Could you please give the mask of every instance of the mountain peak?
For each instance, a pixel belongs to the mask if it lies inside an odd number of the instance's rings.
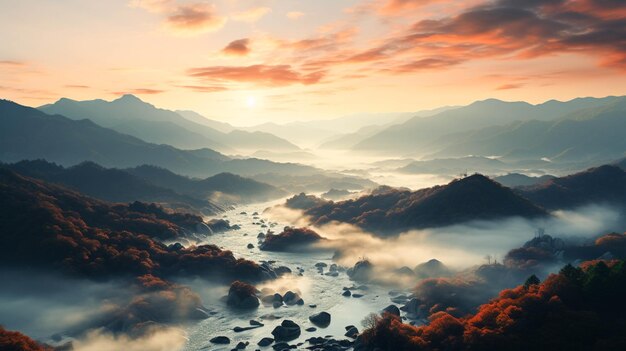
[[[125,94],[112,102],[118,102],[137,103],[145,103],[145,102],[136,96],[132,94]]]

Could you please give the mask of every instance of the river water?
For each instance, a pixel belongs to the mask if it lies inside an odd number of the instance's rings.
[[[237,225],[242,229],[207,236],[203,243],[215,244],[234,253],[236,257],[245,258],[257,262],[274,260],[276,266],[288,266],[294,273],[265,284],[257,285],[257,289],[270,288],[282,294],[288,290],[299,292],[305,303],[301,306],[283,306],[279,308],[261,305],[258,309],[250,311],[236,311],[229,308],[218,298],[227,294],[228,286],[204,286],[191,283],[195,291],[199,292],[205,304],[212,314],[209,318],[187,328],[188,340],[184,350],[230,350],[240,341],[250,341],[249,349],[271,349],[271,347],[260,348],[255,344],[264,337],[272,337],[271,331],[285,319],[290,319],[300,325],[302,332],[301,336],[289,344],[297,344],[311,337],[332,335],[335,339],[345,339],[345,327],[352,324],[362,331],[362,322],[370,313],[377,313],[390,304],[389,288],[367,283],[367,289],[352,291],[364,295],[359,298],[342,296],[343,288],[363,285],[350,280],[344,270],[336,277],[320,274],[314,265],[319,262],[325,262],[329,267],[332,263],[332,252],[313,252],[291,253],[262,251],[258,249],[257,234],[268,230],[255,223],[252,214],[258,211],[259,217],[269,223],[269,219],[263,216],[263,211],[269,204],[257,204],[239,207],[224,214],[224,218]],[[306,332],[304,329],[315,326],[308,320],[309,316],[322,311],[331,313],[331,324],[326,328],[319,328],[314,332]],[[264,327],[236,333],[232,329],[236,327],[248,327],[251,319],[262,322]],[[232,342],[228,345],[220,346],[211,344],[209,340],[216,336],[228,336]],[[287,223],[275,222],[275,232],[279,232]],[[273,315],[278,318],[272,321],[262,316]],[[298,266],[304,270],[301,277],[297,273]],[[249,243],[254,245],[253,249],[246,248]],[[317,307],[309,307],[312,303]]]

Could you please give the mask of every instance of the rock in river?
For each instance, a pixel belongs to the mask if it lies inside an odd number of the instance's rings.
[[[228,337],[224,336],[218,336],[211,339],[210,342],[216,344],[228,344],[230,343],[230,339]]]
[[[309,317],[309,320],[314,324],[319,327],[326,327],[330,324],[331,320],[331,316],[329,313],[325,312],[320,312]]]
[[[280,326],[275,327],[272,333],[276,341],[289,341],[297,338],[300,336],[301,332],[300,326],[294,322],[290,320],[283,320]]]

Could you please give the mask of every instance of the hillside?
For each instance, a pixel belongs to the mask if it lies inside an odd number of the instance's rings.
[[[317,224],[323,224],[332,221],[337,221],[351,223],[367,229],[388,233],[402,230],[444,226],[476,220],[491,220],[512,217],[534,218],[548,215],[545,211],[506,188],[484,176],[476,174],[465,178],[456,180],[448,184],[420,190],[413,192],[406,190],[393,190],[378,194],[364,196],[357,199],[334,203],[330,203],[309,209],[305,212]]]
[[[538,177],[517,173],[509,173],[504,175],[494,177],[493,180],[507,187],[513,187],[528,186],[540,184],[545,182],[556,177],[549,175],[536,176]]]
[[[592,168],[582,172],[559,178],[555,178],[534,186],[524,187],[514,190],[519,194],[544,207],[550,209],[574,208],[580,206],[590,204],[605,204],[622,206],[626,206],[626,171],[616,166],[605,165],[597,168]]]
[[[550,275],[544,282],[529,278],[526,284],[500,292],[498,297],[480,306],[476,312],[459,318],[443,311],[432,315],[428,325],[417,327],[403,323],[399,317],[389,314],[374,318],[372,325],[360,336],[360,350],[373,350],[377,349],[405,351],[416,350],[448,350],[452,351],[475,350],[621,350],[626,343],[626,308],[622,301],[626,289],[625,266],[624,261],[600,262],[588,262],[582,269],[567,265],[557,274]]]
[[[89,198],[61,187],[18,175],[6,169],[0,169],[0,224],[0,263],[5,267],[51,269],[69,274],[92,277],[100,279],[116,276],[137,276],[147,274],[164,277],[174,274],[197,275],[208,277],[226,276],[247,279],[259,279],[263,277],[260,267],[252,262],[235,259],[230,252],[223,252],[213,245],[193,246],[187,248],[169,247],[159,241],[179,238],[188,230],[197,226],[203,220],[196,216],[165,212],[158,207],[137,202],[129,205],[116,205]]]
[[[84,162],[78,165],[67,168],[41,160],[34,161],[23,161],[13,164],[1,165],[22,175],[65,186],[92,197],[111,202],[130,202],[139,201],[159,203],[169,208],[184,210],[192,212],[198,211],[205,215],[213,215],[223,211],[222,207],[201,197],[184,195],[166,187],[161,187],[125,171],[116,169],[108,169],[91,162]]]
[[[138,167],[127,169],[125,171],[151,183],[165,188],[172,189],[179,193],[191,196],[205,198],[211,198],[219,192],[231,197],[231,202],[260,202],[275,199],[287,195],[284,191],[271,185],[235,175],[231,173],[221,173],[205,179],[198,179],[190,178],[176,174],[168,170],[159,167],[143,165]]]

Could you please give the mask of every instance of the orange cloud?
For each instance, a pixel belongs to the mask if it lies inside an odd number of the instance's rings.
[[[152,13],[159,13],[165,16],[164,22],[167,27],[175,32],[191,34],[218,30],[225,24],[226,19],[216,14],[215,6],[205,3],[190,3],[180,4],[173,0],[134,0],[129,3],[131,7],[141,8]]]
[[[164,90],[153,89],[145,88],[137,88],[135,89],[131,89],[124,91],[111,92],[113,93],[111,94],[118,95],[132,94],[141,95],[148,95],[159,94],[165,92]]]
[[[247,38],[231,41],[222,51],[224,53],[228,55],[242,56],[246,56],[250,51],[249,44],[250,40]]]
[[[168,16],[166,22],[168,26],[176,30],[187,32],[203,32],[216,30],[222,27],[226,21],[224,18],[220,17],[215,14],[213,6],[198,3],[198,4],[179,5],[176,9],[176,11]]]
[[[225,87],[219,86],[208,86],[188,85],[181,85],[183,86],[179,86],[179,87],[191,90],[195,92],[210,93],[219,92],[229,90]]]
[[[435,2],[442,1],[440,0],[387,0],[385,4],[379,9],[378,13],[385,15],[395,15],[400,14],[408,10],[413,10]]]
[[[265,86],[283,86],[295,84],[299,84],[308,85],[318,83],[325,76],[325,72],[321,71],[306,74],[296,71],[289,65],[260,65],[242,66],[217,66],[194,68],[187,70],[190,76],[210,81],[227,81],[243,83],[252,83]]]
[[[508,84],[504,84],[497,87],[496,90],[505,90],[518,89],[524,86],[524,84],[516,83],[518,84],[510,83]]]

